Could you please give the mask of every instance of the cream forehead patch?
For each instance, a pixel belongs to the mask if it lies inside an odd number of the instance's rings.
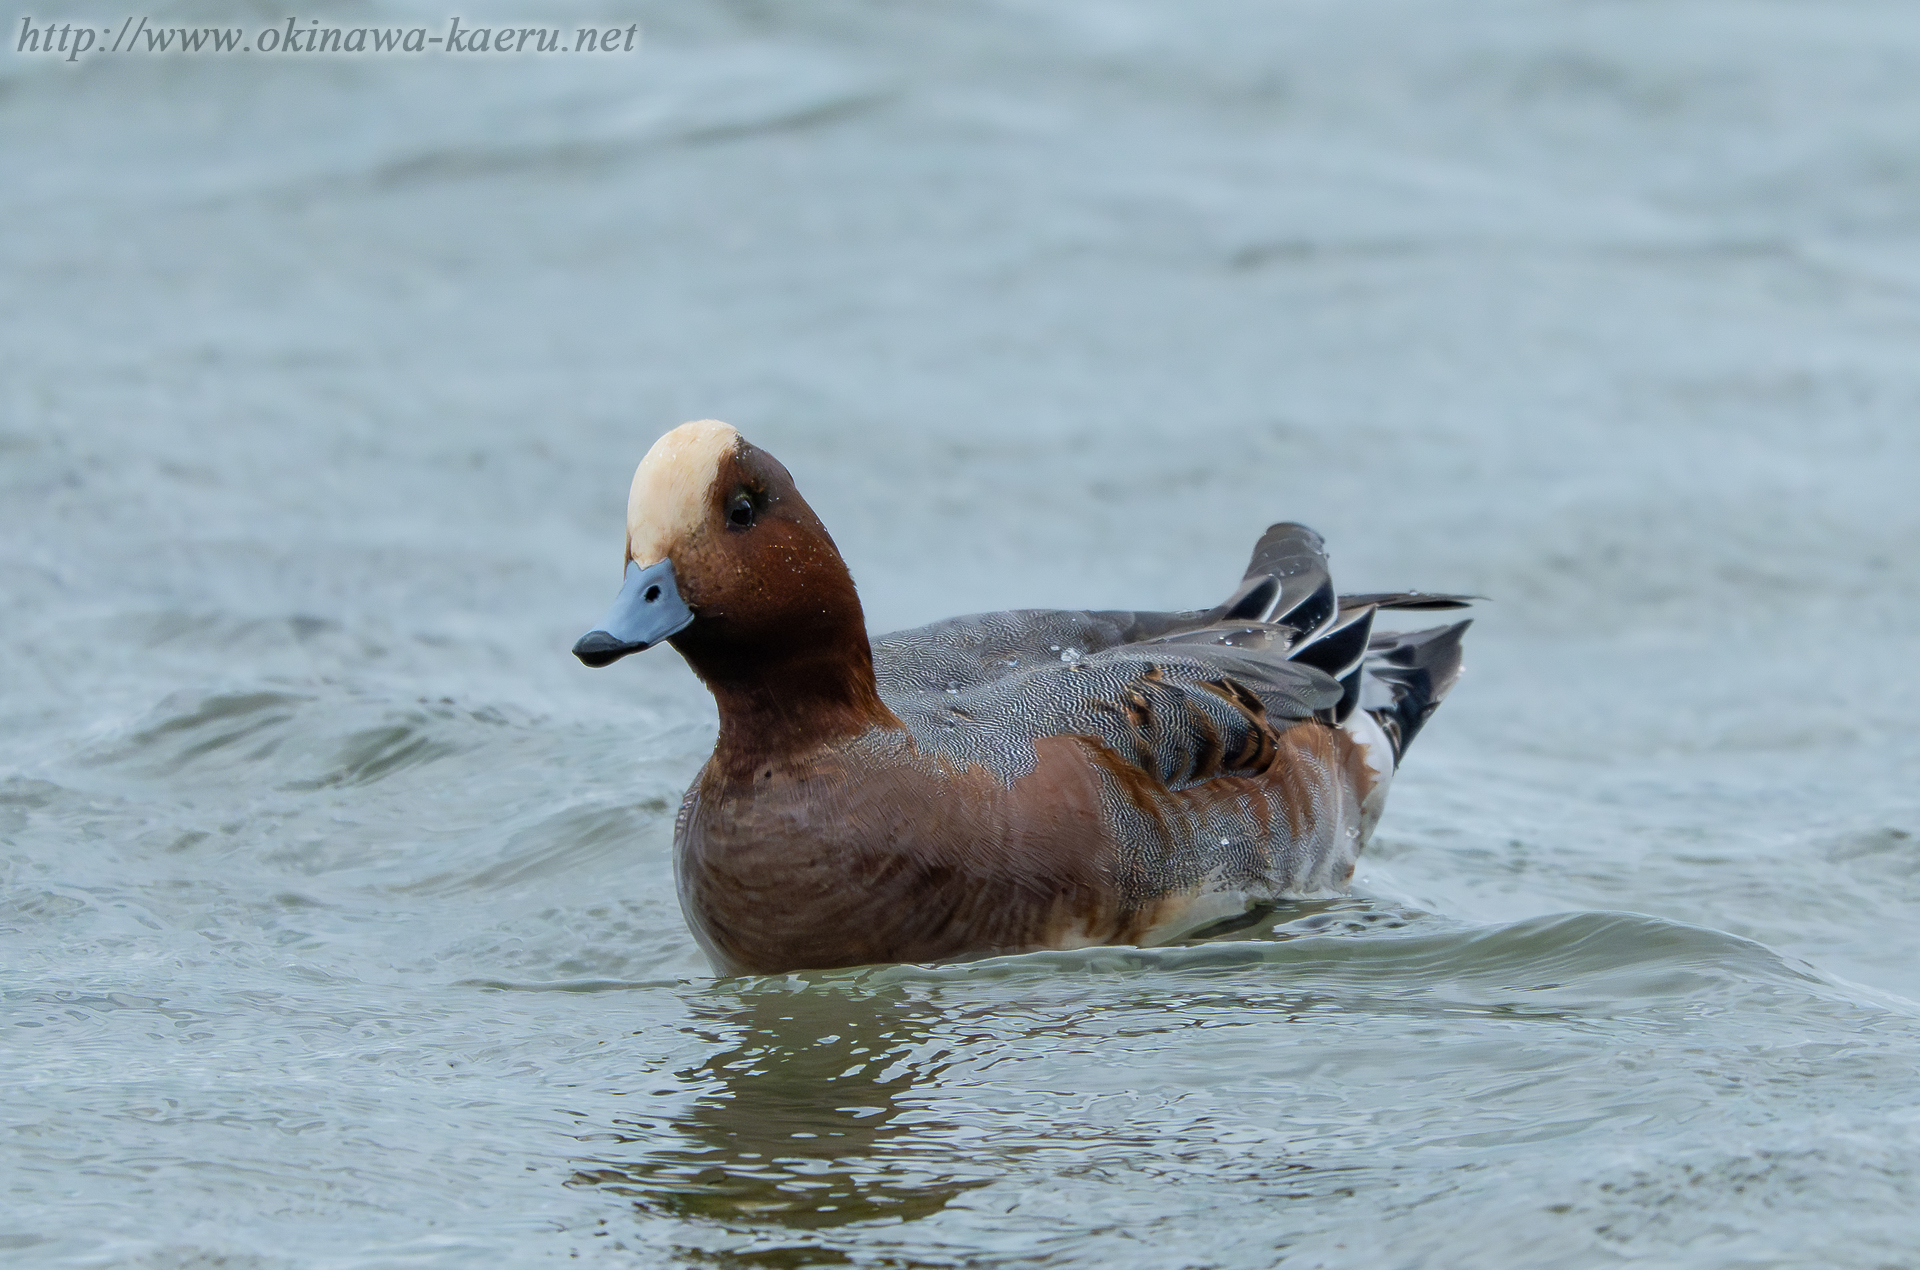
[[[673,543],[693,532],[708,512],[710,491],[722,459],[736,447],[740,438],[735,428],[716,420],[701,420],[680,425],[657,440],[637,467],[630,491],[627,516],[629,558],[646,567],[666,557]]]

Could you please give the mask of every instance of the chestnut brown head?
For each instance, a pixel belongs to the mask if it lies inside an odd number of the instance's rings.
[[[852,639],[864,652],[866,640],[860,606],[849,574],[830,536],[799,493],[784,465],[722,422],[706,420],[683,424],[658,440],[638,466],[631,487],[627,516],[626,584],[606,618],[573,648],[582,661],[598,667],[668,639],[710,683],[801,656],[812,657]]]

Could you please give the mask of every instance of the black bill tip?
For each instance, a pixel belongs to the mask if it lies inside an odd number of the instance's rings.
[[[604,667],[629,654],[643,651],[650,646],[646,642],[624,641],[603,630],[596,629],[581,637],[572,648],[573,654],[585,665],[595,668]]]

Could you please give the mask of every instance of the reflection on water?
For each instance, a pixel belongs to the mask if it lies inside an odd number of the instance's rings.
[[[970,1162],[953,1144],[968,1131],[931,1113],[914,1093],[939,1078],[952,1052],[931,1038],[934,1025],[951,1017],[934,1006],[893,995],[784,990],[777,986],[748,989],[731,998],[703,998],[696,1006],[699,1032],[724,1049],[677,1076],[704,1091],[690,1111],[669,1121],[639,1117],[615,1119],[604,1131],[582,1135],[600,1149],[569,1180],[575,1187],[599,1187],[630,1198],[641,1211],[809,1230],[880,1219],[915,1221],[998,1175],[986,1162]]]
[[[879,985],[805,975],[692,1001],[698,1032],[720,1050],[675,1076],[703,1092],[688,1112],[671,1117],[624,1116],[580,1136],[605,1148],[582,1163],[569,1182],[629,1197],[642,1212],[811,1231],[870,1220],[912,1221],[941,1210],[955,1197],[1004,1175],[1009,1157],[1059,1147],[1061,1141],[1031,1125],[996,1127],[990,1156],[982,1151],[989,1129],[941,1114],[929,1093],[958,1055],[977,1055],[982,1029],[968,1026],[968,1008],[927,1000],[919,977],[936,982],[949,973],[997,978],[996,962],[944,970],[879,971]],[[1248,942],[1248,960],[1259,961],[1272,940],[1404,926],[1407,915],[1347,898],[1271,906],[1252,915],[1219,944]],[[1055,1017],[1043,1029],[1067,1041],[1071,1025]],[[1031,957],[1008,962],[1016,976],[1034,973]],[[1279,1016],[1313,1008],[1303,997],[1288,1001]],[[1136,955],[1152,968],[1179,951]],[[1005,1043],[1011,1020],[1000,1018],[992,1030]]]
[[[752,981],[687,999],[694,1033],[716,1049],[672,1075],[698,1097],[666,1114],[614,1115],[577,1132],[593,1153],[577,1162],[567,1184],[623,1196],[642,1214],[710,1222],[737,1233],[814,1232],[861,1222],[916,1222],[990,1182],[1132,1176],[1158,1184],[1251,1186],[1268,1199],[1331,1204],[1352,1195],[1361,1125],[1341,1128],[1329,1153],[1323,1113],[1324,1071],[1407,1065],[1435,1077],[1433,1052],[1407,1050],[1402,1036],[1446,1023],[1453,1031],[1499,1033],[1505,1046],[1544,1048],[1540,1063],[1508,1055],[1514,1067],[1556,1066],[1583,1052],[1584,1012],[1620,1008],[1663,1016],[1730,993],[1804,995],[1821,986],[1762,948],[1721,934],[1624,914],[1571,914],[1482,931],[1350,897],[1277,906],[1239,936],[1153,950],[1100,948],[935,967],[900,966]],[[1247,1103],[1215,1102],[1220,1086],[1257,1070],[1279,1113],[1248,1139]],[[1503,1140],[1511,1125],[1454,1114],[1448,1132]],[[1015,1093],[1027,1062],[1044,1071],[1036,1087]],[[1088,1108],[1103,1097],[1116,1120]]]

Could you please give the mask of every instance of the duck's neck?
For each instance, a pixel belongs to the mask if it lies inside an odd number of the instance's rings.
[[[719,733],[714,756],[714,771],[729,782],[753,781],[771,768],[795,765],[822,747],[877,729],[903,726],[881,700],[875,680],[871,649],[862,624],[857,623],[831,640],[781,648],[736,651],[712,648],[681,650],[715,697],[719,712]]]

